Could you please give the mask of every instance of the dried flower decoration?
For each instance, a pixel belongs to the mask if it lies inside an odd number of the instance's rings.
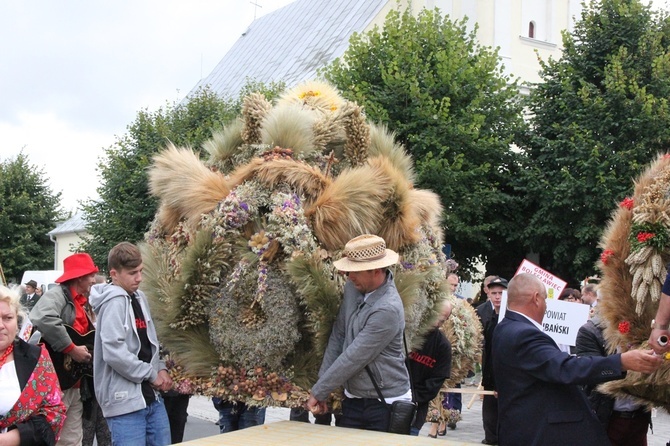
[[[628,197],[627,197],[623,199],[619,204],[620,207],[631,211],[634,205],[634,201],[632,198]]]
[[[654,248],[661,251],[667,246],[670,241],[670,237],[666,229],[662,223],[646,223],[642,224],[633,224],[630,235],[629,240],[631,244],[631,251],[634,252],[638,251],[647,246]]]
[[[636,237],[639,243],[644,243],[648,241],[654,237],[655,235],[654,233],[644,232],[639,232]]]
[[[630,332],[630,322],[628,321],[623,321],[618,324],[618,331],[622,334],[626,334]]]
[[[601,253],[600,257],[600,261],[606,266],[610,258],[614,255],[614,251],[610,249],[606,249]]]

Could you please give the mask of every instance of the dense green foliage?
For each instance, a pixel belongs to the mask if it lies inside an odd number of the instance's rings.
[[[19,281],[26,270],[51,270],[54,266],[54,245],[47,233],[55,228],[59,220],[64,217],[60,208],[61,192],[53,193],[47,184],[45,172],[36,166],[30,164],[27,156],[22,153],[15,157],[0,161],[0,263],[7,281]]]
[[[531,128],[522,141],[525,166],[517,188],[528,195],[530,220],[520,227],[521,239],[529,249],[540,254],[543,266],[567,280],[577,281],[592,273],[599,253],[597,243],[616,203],[632,192],[632,180],[659,151],[667,150],[670,139],[670,116],[668,106],[670,87],[670,28],[668,20],[662,15],[653,12],[637,0],[602,0],[586,5],[572,34],[565,33],[563,38],[564,52],[561,60],[549,60],[542,64],[542,83],[534,86],[526,104],[531,114]]]
[[[181,103],[168,105],[156,111],[141,110],[133,123],[128,126],[127,133],[117,139],[116,143],[106,150],[106,156],[99,161],[97,168],[102,180],[97,190],[100,198],[86,202],[83,206],[89,236],[78,249],[91,254],[97,265],[105,269],[107,262],[107,253],[113,246],[122,241],[136,242],[142,240],[156,212],[157,200],[148,193],[147,170],[151,163],[152,156],[161,151],[169,141],[178,146],[187,146],[198,150],[202,143],[211,137],[213,131],[220,129],[239,114],[241,104],[240,99],[234,100],[221,98],[206,87],[198,91]],[[249,83],[240,94],[240,98],[252,91],[261,91],[271,98],[283,89],[283,85],[275,84],[266,87],[257,83]]]
[[[497,273],[510,275],[523,257],[522,246],[508,243],[518,229],[518,211],[521,201],[514,193],[511,182],[517,174],[517,154],[509,149],[513,137],[523,124],[516,83],[503,74],[496,51],[478,45],[475,34],[466,30],[465,21],[453,22],[438,11],[424,10],[414,17],[409,11],[402,12],[391,11],[382,30],[376,28],[365,34],[354,35],[345,54],[321,73],[342,91],[344,96],[363,105],[368,117],[389,127],[415,159],[418,187],[430,189],[439,194],[445,209],[444,216],[446,242],[451,244],[456,259],[467,269],[479,255],[488,261],[488,269]]]

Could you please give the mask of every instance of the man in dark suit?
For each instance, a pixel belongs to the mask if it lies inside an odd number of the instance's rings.
[[[31,310],[40,298],[40,295],[36,294],[36,289],[38,285],[35,280],[30,280],[25,284],[25,292],[20,299],[20,303],[28,313]]]
[[[605,357],[574,357],[561,351],[553,340],[541,331],[541,324],[546,308],[546,291],[540,280],[530,274],[519,274],[511,280],[508,287],[508,309],[504,318],[495,329],[493,339],[493,365],[498,395],[499,417],[498,439],[500,445],[540,445],[544,446],[573,444],[610,445],[605,431],[592,411],[584,394],[577,384],[592,384],[623,378],[625,369],[650,374],[660,366],[662,359],[651,351],[634,350]]]
[[[482,377],[481,384],[484,390],[496,391],[494,373],[492,365],[492,341],[494,330],[498,323],[498,317],[503,296],[503,292],[507,287],[508,281],[498,276],[490,276],[485,279],[484,290],[488,297],[488,301],[477,307],[476,312],[480,319],[482,326],[484,342],[482,354]],[[498,411],[497,398],[493,395],[484,395],[482,403],[482,418],[485,437],[482,441],[483,444],[494,445],[498,443],[498,437],[497,433],[498,425]]]

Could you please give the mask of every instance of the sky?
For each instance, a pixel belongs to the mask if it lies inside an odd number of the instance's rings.
[[[109,148],[126,130],[142,109],[154,110],[184,98],[202,77],[207,76],[253,20],[292,2],[292,0],[101,0],[97,1],[83,0],[54,1],[48,0],[0,0],[0,160],[12,159],[22,152],[43,176],[53,192],[62,192],[62,208],[66,211],[77,211],[79,201],[97,197],[96,189],[99,183],[96,165],[104,159],[104,149]]]

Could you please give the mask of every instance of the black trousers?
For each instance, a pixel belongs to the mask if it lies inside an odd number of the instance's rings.
[[[497,443],[498,441],[497,429],[498,419],[498,401],[496,397],[492,395],[483,395],[482,412],[483,426],[485,434],[485,441],[492,443]]]
[[[345,398],[342,403],[342,416],[335,420],[338,427],[344,427],[387,432],[389,426],[390,414],[390,406],[376,398]]]
[[[172,444],[179,443],[183,441],[185,426],[188,415],[187,410],[190,399],[190,395],[177,394],[173,396],[171,395],[163,394],[164,403],[170,426]]]

